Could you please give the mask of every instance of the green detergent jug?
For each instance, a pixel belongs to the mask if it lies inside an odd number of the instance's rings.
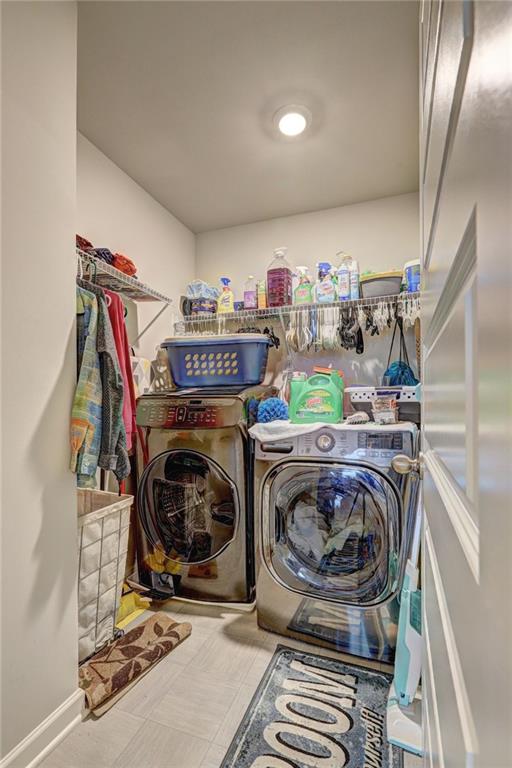
[[[344,383],[339,371],[322,368],[320,373],[316,368],[315,373],[306,380],[305,374],[294,376],[290,382],[290,402],[289,406],[290,422],[295,423],[311,423],[315,422],[332,423],[337,423],[343,420],[343,401]]]

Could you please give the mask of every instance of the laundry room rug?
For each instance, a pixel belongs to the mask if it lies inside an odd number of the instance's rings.
[[[192,627],[188,622],[178,623],[164,612],[157,612],[121,637],[101,650],[79,668],[79,684],[85,693],[87,707],[96,715],[102,715],[145,674],[157,663],[188,637],[191,633]]]
[[[385,733],[387,697],[392,679],[390,675],[284,646],[278,646],[224,759],[220,768],[324,768],[402,768],[402,751],[388,744]]]

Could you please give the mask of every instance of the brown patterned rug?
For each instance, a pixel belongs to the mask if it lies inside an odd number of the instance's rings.
[[[189,623],[177,623],[164,612],[158,612],[100,651],[79,669],[79,685],[84,690],[88,708],[96,715],[102,715],[145,674],[158,662],[190,635],[192,628]]]

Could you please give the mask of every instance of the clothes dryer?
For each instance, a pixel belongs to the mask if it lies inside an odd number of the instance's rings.
[[[255,455],[256,563],[257,575],[256,586],[258,623],[265,629],[370,659],[392,662],[394,656],[398,619],[398,600],[414,527],[419,478],[416,474],[398,475],[391,467],[392,458],[401,453],[413,458],[417,455],[418,429],[412,422],[393,425],[311,425],[272,427],[266,435],[265,425],[256,425],[251,431],[257,437]]]
[[[247,416],[251,401],[258,400],[271,391],[268,387],[188,389],[141,396],[138,402],[137,423],[141,439],[138,454],[137,533],[138,580],[155,598],[164,599],[174,596],[209,602],[252,602],[254,598],[253,516],[252,455],[247,433]]]

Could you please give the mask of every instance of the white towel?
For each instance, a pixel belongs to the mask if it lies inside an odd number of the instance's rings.
[[[400,422],[389,425],[380,425],[373,422],[362,424],[332,423],[328,424],[317,422],[306,424],[294,424],[287,420],[280,420],[266,423],[258,423],[252,426],[249,430],[250,435],[255,439],[261,442],[269,442],[274,440],[287,439],[297,436],[317,431],[323,428],[336,431],[350,430],[353,431],[402,431],[406,429],[414,433],[417,433],[417,426],[411,422]]]

